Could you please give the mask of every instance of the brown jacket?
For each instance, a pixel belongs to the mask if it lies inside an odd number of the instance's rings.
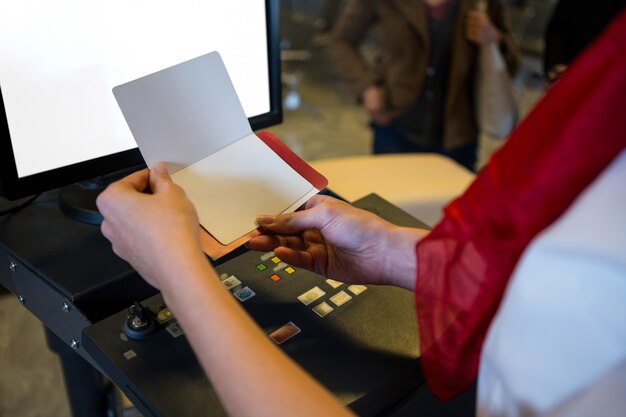
[[[330,52],[340,72],[358,99],[367,86],[374,84],[382,85],[386,92],[386,105],[388,111],[397,116],[404,114],[416,103],[423,85],[430,49],[426,7],[423,0],[350,0],[334,27],[331,38]],[[465,18],[468,11],[473,9],[475,0],[457,0],[458,4],[452,38],[452,54],[444,117],[443,147],[453,149],[476,139],[478,131],[475,113],[474,84],[478,47],[465,38]],[[501,0],[489,0],[488,13],[493,23],[502,35],[501,50],[512,76],[516,71],[520,60],[519,51],[511,36],[508,16]],[[378,54],[373,63],[368,63],[359,50],[371,29],[377,38]]]

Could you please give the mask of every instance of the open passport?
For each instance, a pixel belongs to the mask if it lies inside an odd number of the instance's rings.
[[[175,182],[182,187],[197,209],[201,226],[212,236],[201,236],[205,252],[215,259],[246,242],[249,238],[257,234],[256,216],[260,214],[276,214],[294,211],[327,185],[327,180],[267,131],[256,135],[252,130],[220,55],[216,51],[206,54],[115,87],[113,92],[147,165],[151,167],[158,162],[164,162]]]

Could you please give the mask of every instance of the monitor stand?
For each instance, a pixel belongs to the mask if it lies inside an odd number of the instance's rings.
[[[63,213],[72,219],[84,223],[98,225],[102,223],[103,218],[96,206],[96,200],[98,196],[109,184],[118,180],[135,171],[145,167],[146,166],[137,166],[125,169],[103,176],[62,187],[59,194],[59,205]]]
[[[87,181],[71,185],[60,188],[59,205],[63,213],[69,217],[80,222],[97,225],[102,223],[103,218],[96,206],[96,199],[99,194],[105,187],[105,185],[99,184],[95,181]]]

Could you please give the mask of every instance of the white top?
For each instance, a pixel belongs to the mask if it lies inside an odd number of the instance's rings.
[[[501,306],[489,330],[481,358],[478,383],[477,416],[484,416],[611,416],[624,415],[626,408],[626,151],[623,151],[603,173],[580,196],[561,218],[537,237],[526,250],[508,286]]]

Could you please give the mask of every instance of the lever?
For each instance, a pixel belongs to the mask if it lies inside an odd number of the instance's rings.
[[[154,314],[146,307],[142,306],[140,302],[135,301],[132,306],[128,310],[128,315],[123,330],[128,337],[135,339],[143,339],[153,331],[155,327]]]

